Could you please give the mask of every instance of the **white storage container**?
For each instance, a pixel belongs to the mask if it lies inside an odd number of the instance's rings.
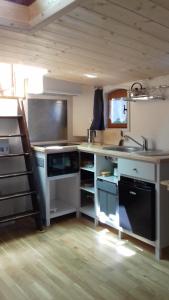
[[[4,138],[0,138],[0,155],[4,155],[9,154],[9,140]]]

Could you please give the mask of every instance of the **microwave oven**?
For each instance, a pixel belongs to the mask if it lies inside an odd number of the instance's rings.
[[[65,152],[53,153],[47,154],[47,175],[48,177],[60,175],[75,173],[79,172],[79,152],[77,151],[71,151],[69,152]]]

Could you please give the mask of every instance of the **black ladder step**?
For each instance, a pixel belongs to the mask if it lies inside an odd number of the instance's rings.
[[[10,173],[4,174],[0,174],[0,179],[10,178],[15,177],[24,176],[33,174],[32,173],[32,171],[23,171],[21,172]]]
[[[30,153],[26,152],[24,153],[17,153],[13,154],[9,153],[11,154],[0,155],[0,158],[4,158],[4,157],[8,158],[13,157],[26,156],[30,155]]]
[[[8,134],[4,135],[0,135],[0,138],[4,138],[17,137],[22,137],[26,135],[24,134]]]
[[[3,223],[17,220],[33,216],[35,216],[40,214],[40,211],[33,211],[29,210],[29,211],[16,214],[10,215],[4,217],[0,217],[0,223]]]
[[[10,116],[1,116],[0,114],[0,118],[3,119],[8,119],[6,118],[12,119],[16,119],[24,117],[22,115]]]
[[[20,192],[9,194],[4,196],[0,196],[0,201],[6,200],[10,199],[17,198],[30,195],[35,194],[36,194],[36,191],[22,191],[24,192]]]

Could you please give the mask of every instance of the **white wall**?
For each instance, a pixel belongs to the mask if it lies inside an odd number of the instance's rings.
[[[94,92],[94,88],[90,86],[83,85],[81,88],[81,95],[75,96],[73,98],[73,135],[76,136],[86,136],[87,134],[87,128],[89,128],[91,124],[93,115],[93,104]]]
[[[145,102],[140,102],[130,103],[129,107],[130,115],[130,124],[129,129],[127,133],[133,137],[141,141],[140,135],[142,135],[148,138],[149,147],[153,147],[161,149],[169,150],[169,133],[168,135],[169,127],[169,88],[165,90],[167,100],[163,101]],[[93,108],[94,88],[90,86],[82,86],[82,94],[73,98],[73,136],[86,136],[86,132],[90,125],[92,120]],[[99,141],[99,136],[105,143],[114,144],[118,144],[120,137],[120,129],[106,129],[103,134],[103,136],[97,132],[97,137],[96,141]],[[169,75],[167,76],[163,76],[152,79],[148,79],[143,81],[138,79],[134,80],[141,82],[145,86],[156,87],[160,85],[169,85]],[[129,89],[134,82],[129,82],[114,86],[104,86],[104,92],[105,98],[107,93],[115,89],[120,88],[124,88]]]
[[[169,128],[169,87],[165,91],[166,99],[168,99],[164,101],[146,102],[134,102],[130,103],[130,128],[128,133],[133,137],[138,138],[142,135],[148,138],[149,146],[152,147],[169,150],[169,134],[168,136]],[[169,85],[169,76],[165,76],[157,77],[153,79],[149,80],[141,81],[144,86],[156,87],[160,85]],[[125,88],[130,89],[132,82],[128,83],[125,83],[118,86],[106,86],[104,89],[105,94],[114,89],[119,88]],[[104,136],[105,134],[105,141],[109,143],[111,139],[111,135],[117,134],[117,130],[110,129],[105,131]]]

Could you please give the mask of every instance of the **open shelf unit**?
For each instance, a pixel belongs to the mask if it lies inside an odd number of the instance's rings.
[[[96,197],[95,195],[96,201],[96,208],[98,221],[102,223],[106,224],[117,229],[119,224],[118,211],[118,187],[117,189],[118,181],[118,177],[113,175],[114,173],[114,168],[118,169],[117,168],[118,162],[116,158],[104,156],[96,155]],[[100,174],[104,171],[108,171],[112,174],[109,176],[103,176]]]
[[[90,217],[95,219],[96,217],[96,215],[94,207],[92,204],[91,204],[84,206],[80,207],[80,212]]]
[[[57,198],[56,201],[54,201],[56,204],[54,208],[50,208],[50,217],[51,219],[56,217],[68,214],[73,213],[77,211],[77,207],[75,205],[71,204],[67,201],[67,202],[65,201],[59,202]]]
[[[108,187],[104,185],[110,185],[110,191],[113,186],[117,187],[118,177],[112,175],[108,176],[101,176],[103,171],[109,171],[111,175],[115,166],[117,169],[117,160],[104,156],[86,152],[81,150],[80,155],[80,204],[79,211],[84,214],[94,219],[96,225],[99,221],[111,226],[117,228],[118,223],[118,219],[115,212],[114,205],[116,206],[117,195],[110,194],[105,196],[104,191],[103,192],[98,188],[97,183],[98,178],[103,182],[103,190]],[[101,194],[101,197],[104,199],[99,199]],[[105,210],[104,206],[107,207]],[[116,194],[116,187],[115,192]]]
[[[79,169],[84,170],[90,172],[95,172],[95,168],[93,167],[88,168],[90,167],[82,167]]]
[[[95,202],[95,156],[93,153],[81,152],[80,153],[80,205],[79,209],[80,213],[82,213],[90,217],[95,219],[96,217]]]
[[[98,179],[101,179],[105,181],[114,183],[118,183],[118,177],[116,176],[110,175],[112,176],[97,176]]]
[[[86,191],[90,193],[95,194],[95,190],[94,186],[92,187],[85,187],[81,186],[80,189]]]

